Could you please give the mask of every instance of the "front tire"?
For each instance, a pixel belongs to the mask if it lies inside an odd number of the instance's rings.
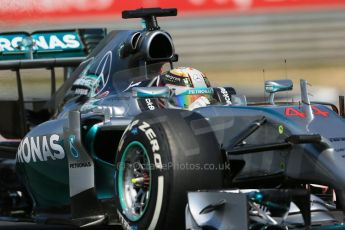
[[[222,188],[223,174],[219,167],[223,163],[218,143],[207,121],[201,115],[189,111],[175,110],[157,110],[143,113],[137,116],[124,132],[119,144],[116,160],[117,171],[116,176],[116,200],[119,218],[125,229],[184,229],[184,213],[187,200],[187,192],[202,189],[217,189]]]

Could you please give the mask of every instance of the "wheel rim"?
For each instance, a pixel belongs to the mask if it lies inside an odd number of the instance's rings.
[[[120,203],[123,213],[129,220],[133,221],[137,221],[144,215],[148,205],[151,192],[151,178],[150,161],[145,147],[139,142],[133,140],[126,148],[120,162],[119,172],[118,179],[118,186]]]

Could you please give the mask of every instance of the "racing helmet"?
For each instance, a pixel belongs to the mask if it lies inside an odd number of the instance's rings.
[[[180,108],[189,109],[194,109],[190,107],[194,104],[198,101],[201,101],[197,107],[204,106],[210,103],[213,99],[213,90],[207,77],[200,71],[190,67],[178,67],[163,73],[159,76],[159,86],[165,86],[171,89],[172,93],[171,99],[169,101],[172,105]]]

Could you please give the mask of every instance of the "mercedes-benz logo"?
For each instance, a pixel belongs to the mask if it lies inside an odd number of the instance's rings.
[[[98,85],[96,86],[95,91],[95,96],[102,92],[106,86],[109,80],[111,72],[112,54],[111,50],[110,52],[109,50],[103,57],[99,63],[96,69],[95,74],[97,76],[97,80],[96,81]]]

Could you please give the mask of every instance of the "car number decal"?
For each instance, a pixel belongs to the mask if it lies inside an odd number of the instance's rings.
[[[291,117],[294,116],[302,118],[304,118],[306,117],[305,113],[295,108],[293,108],[289,107],[285,109],[285,116]],[[317,107],[316,106],[312,106],[313,114],[316,115],[324,117],[328,117],[329,116],[329,112],[325,111],[323,111]]]

